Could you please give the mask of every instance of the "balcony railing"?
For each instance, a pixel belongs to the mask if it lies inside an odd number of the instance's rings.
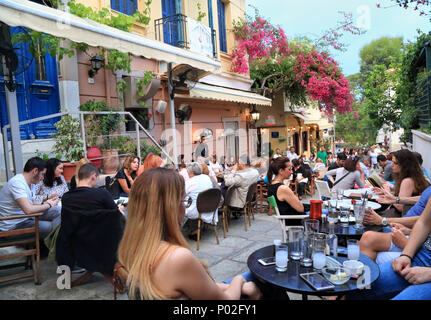
[[[216,41],[216,33],[214,29],[210,29],[206,26],[190,18],[190,23],[188,23],[189,18],[182,14],[176,14],[171,16],[161,18],[155,20],[155,32],[156,40],[161,41],[176,47],[190,49],[191,51],[211,56],[215,58],[217,57]],[[209,40],[211,48],[210,50],[208,45],[196,45],[196,42],[200,42],[206,36]],[[193,34],[189,31],[189,27],[197,27],[199,28],[193,29]]]

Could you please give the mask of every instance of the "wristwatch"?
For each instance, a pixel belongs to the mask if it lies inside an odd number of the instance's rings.
[[[400,204],[400,197],[396,197],[396,204]]]
[[[383,217],[382,221],[382,225],[385,226],[387,226],[388,225],[386,217]]]

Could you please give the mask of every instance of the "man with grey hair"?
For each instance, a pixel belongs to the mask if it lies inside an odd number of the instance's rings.
[[[196,205],[197,198],[199,193],[207,190],[213,188],[213,184],[209,176],[202,173],[202,165],[196,162],[193,162],[187,165],[187,169],[190,179],[185,182],[185,189],[186,195],[192,199],[192,203],[189,208],[186,208],[184,221],[183,226],[188,219],[193,220],[198,219],[199,214]],[[206,223],[212,223],[213,213],[203,213],[200,218]],[[189,235],[189,238],[193,240],[197,240],[197,230],[193,230]],[[215,224],[218,220],[218,215],[216,211],[215,217]]]
[[[370,169],[369,171],[370,165],[370,157],[368,156],[364,156],[360,158],[360,165],[364,172],[365,179],[366,178],[368,178],[370,174]]]
[[[226,176],[225,177],[225,186],[230,188],[234,188],[232,196],[228,204],[227,205],[232,207],[243,208],[245,204],[246,200],[247,193],[250,186],[258,181],[259,177],[259,172],[254,168],[250,167],[250,162],[249,158],[245,154],[239,158],[239,162],[234,166],[232,168],[232,173]]]

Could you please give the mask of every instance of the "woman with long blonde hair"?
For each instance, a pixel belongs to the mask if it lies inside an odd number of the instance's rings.
[[[126,157],[123,163],[123,168],[119,171],[117,173],[115,177],[118,181],[120,188],[120,196],[128,196],[131,188],[137,176],[137,171],[139,167],[140,158],[132,155]]]
[[[79,182],[78,173],[80,168],[85,164],[90,163],[90,162],[91,161],[86,158],[81,158],[78,163],[76,167],[75,175],[71,178],[70,185],[70,190],[72,190],[76,189],[77,185]]]
[[[128,272],[127,285],[129,289],[129,298],[134,299],[146,299],[150,300],[159,299],[239,299],[241,294],[256,298],[260,297],[260,293],[254,283],[246,281],[242,275],[235,276],[229,284],[216,284],[209,275],[204,265],[191,252],[180,230],[180,225],[185,213],[185,207],[191,204],[185,194],[184,180],[178,173],[173,170],[162,168],[154,168],[146,171],[136,179],[131,191],[128,206],[128,217],[124,234],[119,247],[118,256],[120,262]]]

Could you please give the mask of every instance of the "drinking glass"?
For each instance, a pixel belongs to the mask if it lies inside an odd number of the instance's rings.
[[[289,254],[291,259],[294,260],[300,260],[302,256],[302,244],[304,236],[304,228],[299,226],[295,226],[293,227],[289,227],[288,233],[289,235]]]
[[[365,207],[360,203],[359,204],[355,204],[354,208],[355,220],[355,226],[353,226],[357,229],[361,229],[363,228],[363,224],[362,224],[365,211]]]
[[[276,264],[276,270],[280,272],[286,272],[287,270],[288,256],[288,246],[285,244],[281,244],[276,246],[276,252],[275,256]]]
[[[338,198],[338,194],[336,190],[331,190],[330,193],[330,200],[337,200]]]
[[[326,265],[326,258],[327,238],[327,234],[319,233],[315,233],[311,236],[312,240],[312,252],[313,266],[314,268],[319,270],[325,267]]]
[[[305,219],[304,222],[304,232],[307,233],[312,233],[319,232],[319,229],[320,221],[315,219]]]
[[[340,189],[339,189],[337,191],[337,199],[339,200],[343,200],[344,194],[344,190]]]
[[[308,233],[304,234],[302,253],[301,265],[308,267],[312,266],[313,262],[312,253],[312,235],[315,233]]]
[[[347,226],[349,225],[350,209],[349,207],[345,206],[341,206],[340,209],[340,221],[343,226]]]
[[[360,250],[359,244],[358,240],[355,240],[351,239],[347,241],[348,259],[351,260],[359,260]]]
[[[339,215],[337,209],[337,202],[329,201],[328,213],[327,218],[328,223],[333,224],[338,222]]]

